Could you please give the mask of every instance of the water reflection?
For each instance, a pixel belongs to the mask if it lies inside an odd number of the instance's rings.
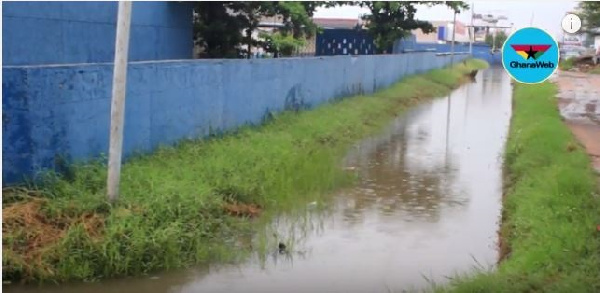
[[[274,241],[293,243],[288,253],[271,252],[266,256],[257,256],[241,266],[216,265],[200,270],[190,270],[174,275],[160,275],[160,283],[148,278],[121,282],[111,281],[85,287],[86,292],[384,292],[411,288],[423,288],[428,285],[426,277],[438,282],[445,282],[445,276],[471,269],[477,262],[490,267],[496,260],[496,241],[497,221],[500,215],[501,185],[501,155],[510,117],[511,91],[509,80],[501,68],[480,72],[476,82],[464,86],[453,92],[451,96],[415,108],[393,122],[385,132],[361,142],[352,149],[345,161],[346,166],[354,167],[361,179],[357,186],[335,194],[328,209],[309,209],[297,216],[286,215],[277,219],[271,227]],[[73,287],[63,286],[64,292],[72,292]]]

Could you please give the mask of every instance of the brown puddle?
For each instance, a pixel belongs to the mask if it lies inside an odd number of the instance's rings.
[[[383,134],[360,143],[349,153],[346,162],[347,169],[362,175],[357,187],[337,192],[325,211],[309,207],[300,217],[282,216],[273,222],[273,229],[289,243],[293,243],[288,253],[281,254],[275,251],[260,262],[258,256],[240,265],[212,265],[204,269],[195,269],[135,279],[112,280],[91,284],[70,284],[57,287],[4,287],[10,292],[304,292],[401,292],[405,290],[427,288],[431,282],[444,283],[456,273],[469,273],[475,268],[491,269],[497,260],[497,233],[501,210],[502,174],[502,153],[510,121],[512,91],[509,78],[500,67],[479,72],[476,83],[467,84],[454,91],[450,96],[415,108],[393,122]]]

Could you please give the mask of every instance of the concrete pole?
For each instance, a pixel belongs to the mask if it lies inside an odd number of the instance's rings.
[[[533,26],[534,14],[533,10],[531,15],[530,22],[530,27]]]
[[[474,28],[473,23],[474,7],[474,3],[472,3],[471,10],[471,19],[470,23],[471,27],[469,29],[470,34],[469,38],[469,54],[472,55],[472,48],[474,40]]]
[[[124,119],[127,68],[132,4],[132,1],[119,1],[118,6],[118,13],[115,50],[111,111],[110,139],[107,186],[107,193],[108,199],[111,203],[115,202],[119,194],[119,186],[121,166]]]
[[[496,48],[496,35],[497,27],[496,29],[497,24],[494,24],[494,30],[492,34],[493,44],[492,49],[495,54]]]
[[[454,48],[455,42],[456,24],[456,17],[457,13],[455,9],[454,13],[453,26],[452,36],[451,51],[451,65],[455,64],[454,63],[454,52],[455,52]]]

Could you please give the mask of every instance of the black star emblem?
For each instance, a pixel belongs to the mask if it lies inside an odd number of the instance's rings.
[[[527,54],[527,60],[529,60],[531,58],[536,59],[535,56],[535,54],[539,51],[534,51],[532,48],[532,46],[530,46],[529,50],[524,52]]]

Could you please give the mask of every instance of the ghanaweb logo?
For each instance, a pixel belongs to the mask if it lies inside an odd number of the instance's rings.
[[[511,44],[512,49],[520,56],[525,60],[528,61],[531,59],[536,60],[542,56],[552,45],[523,45]],[[530,63],[522,63],[517,61],[513,61],[509,63],[511,68],[554,68],[556,65],[552,62],[541,62],[541,61]]]
[[[520,55],[525,59],[527,60],[531,58],[536,59],[537,59],[543,55],[551,46],[552,45],[514,45],[514,44],[510,46]]]
[[[505,42],[502,51],[502,63],[507,72],[515,79],[519,82],[526,83],[539,83],[545,80],[557,70],[559,57],[558,50],[558,45],[552,36],[551,36],[542,29],[531,27],[516,30]]]

